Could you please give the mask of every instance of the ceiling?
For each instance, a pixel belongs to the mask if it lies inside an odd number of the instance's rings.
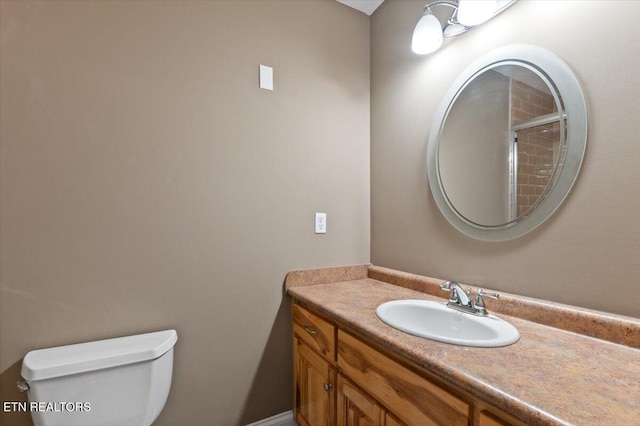
[[[370,15],[382,4],[384,0],[335,0],[348,6],[360,11],[368,15]]]

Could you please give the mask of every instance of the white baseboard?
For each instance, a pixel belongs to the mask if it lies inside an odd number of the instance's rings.
[[[252,423],[246,426],[296,426],[296,423],[294,422],[293,413],[292,411],[289,411]]]

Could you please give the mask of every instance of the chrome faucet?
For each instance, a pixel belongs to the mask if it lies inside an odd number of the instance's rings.
[[[444,281],[441,285],[442,290],[450,291],[450,297],[447,306],[453,309],[463,312],[481,316],[487,316],[488,314],[483,297],[488,297],[494,299],[499,299],[499,294],[495,293],[486,293],[483,289],[479,289],[474,300],[471,299],[471,289],[469,286],[465,291],[459,283],[452,281]]]

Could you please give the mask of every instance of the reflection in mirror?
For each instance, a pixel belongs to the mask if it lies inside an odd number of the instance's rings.
[[[553,186],[558,175],[557,171],[562,167],[562,161],[564,153],[564,142],[561,138],[560,120],[551,123],[522,128],[514,132],[517,149],[514,159],[515,163],[514,187],[518,191],[512,201],[512,219],[526,217],[545,197]],[[522,124],[530,124],[526,122]]]
[[[562,165],[565,143],[565,128],[560,126],[562,106],[561,98],[551,85],[547,77],[523,64],[506,64],[487,69],[472,78],[457,97],[448,112],[442,130],[438,155],[438,169],[443,189],[450,205],[465,219],[480,226],[491,227],[501,226],[523,219],[541,203],[552,187]]]

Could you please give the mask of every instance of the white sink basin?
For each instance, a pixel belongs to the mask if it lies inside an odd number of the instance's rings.
[[[518,330],[511,324],[492,315],[484,316],[478,316],[457,311],[448,307],[444,303],[422,300],[397,300],[381,304],[376,310],[377,316],[385,323],[397,329],[413,335],[451,344],[478,347],[497,347],[509,345],[518,341],[520,337]]]

